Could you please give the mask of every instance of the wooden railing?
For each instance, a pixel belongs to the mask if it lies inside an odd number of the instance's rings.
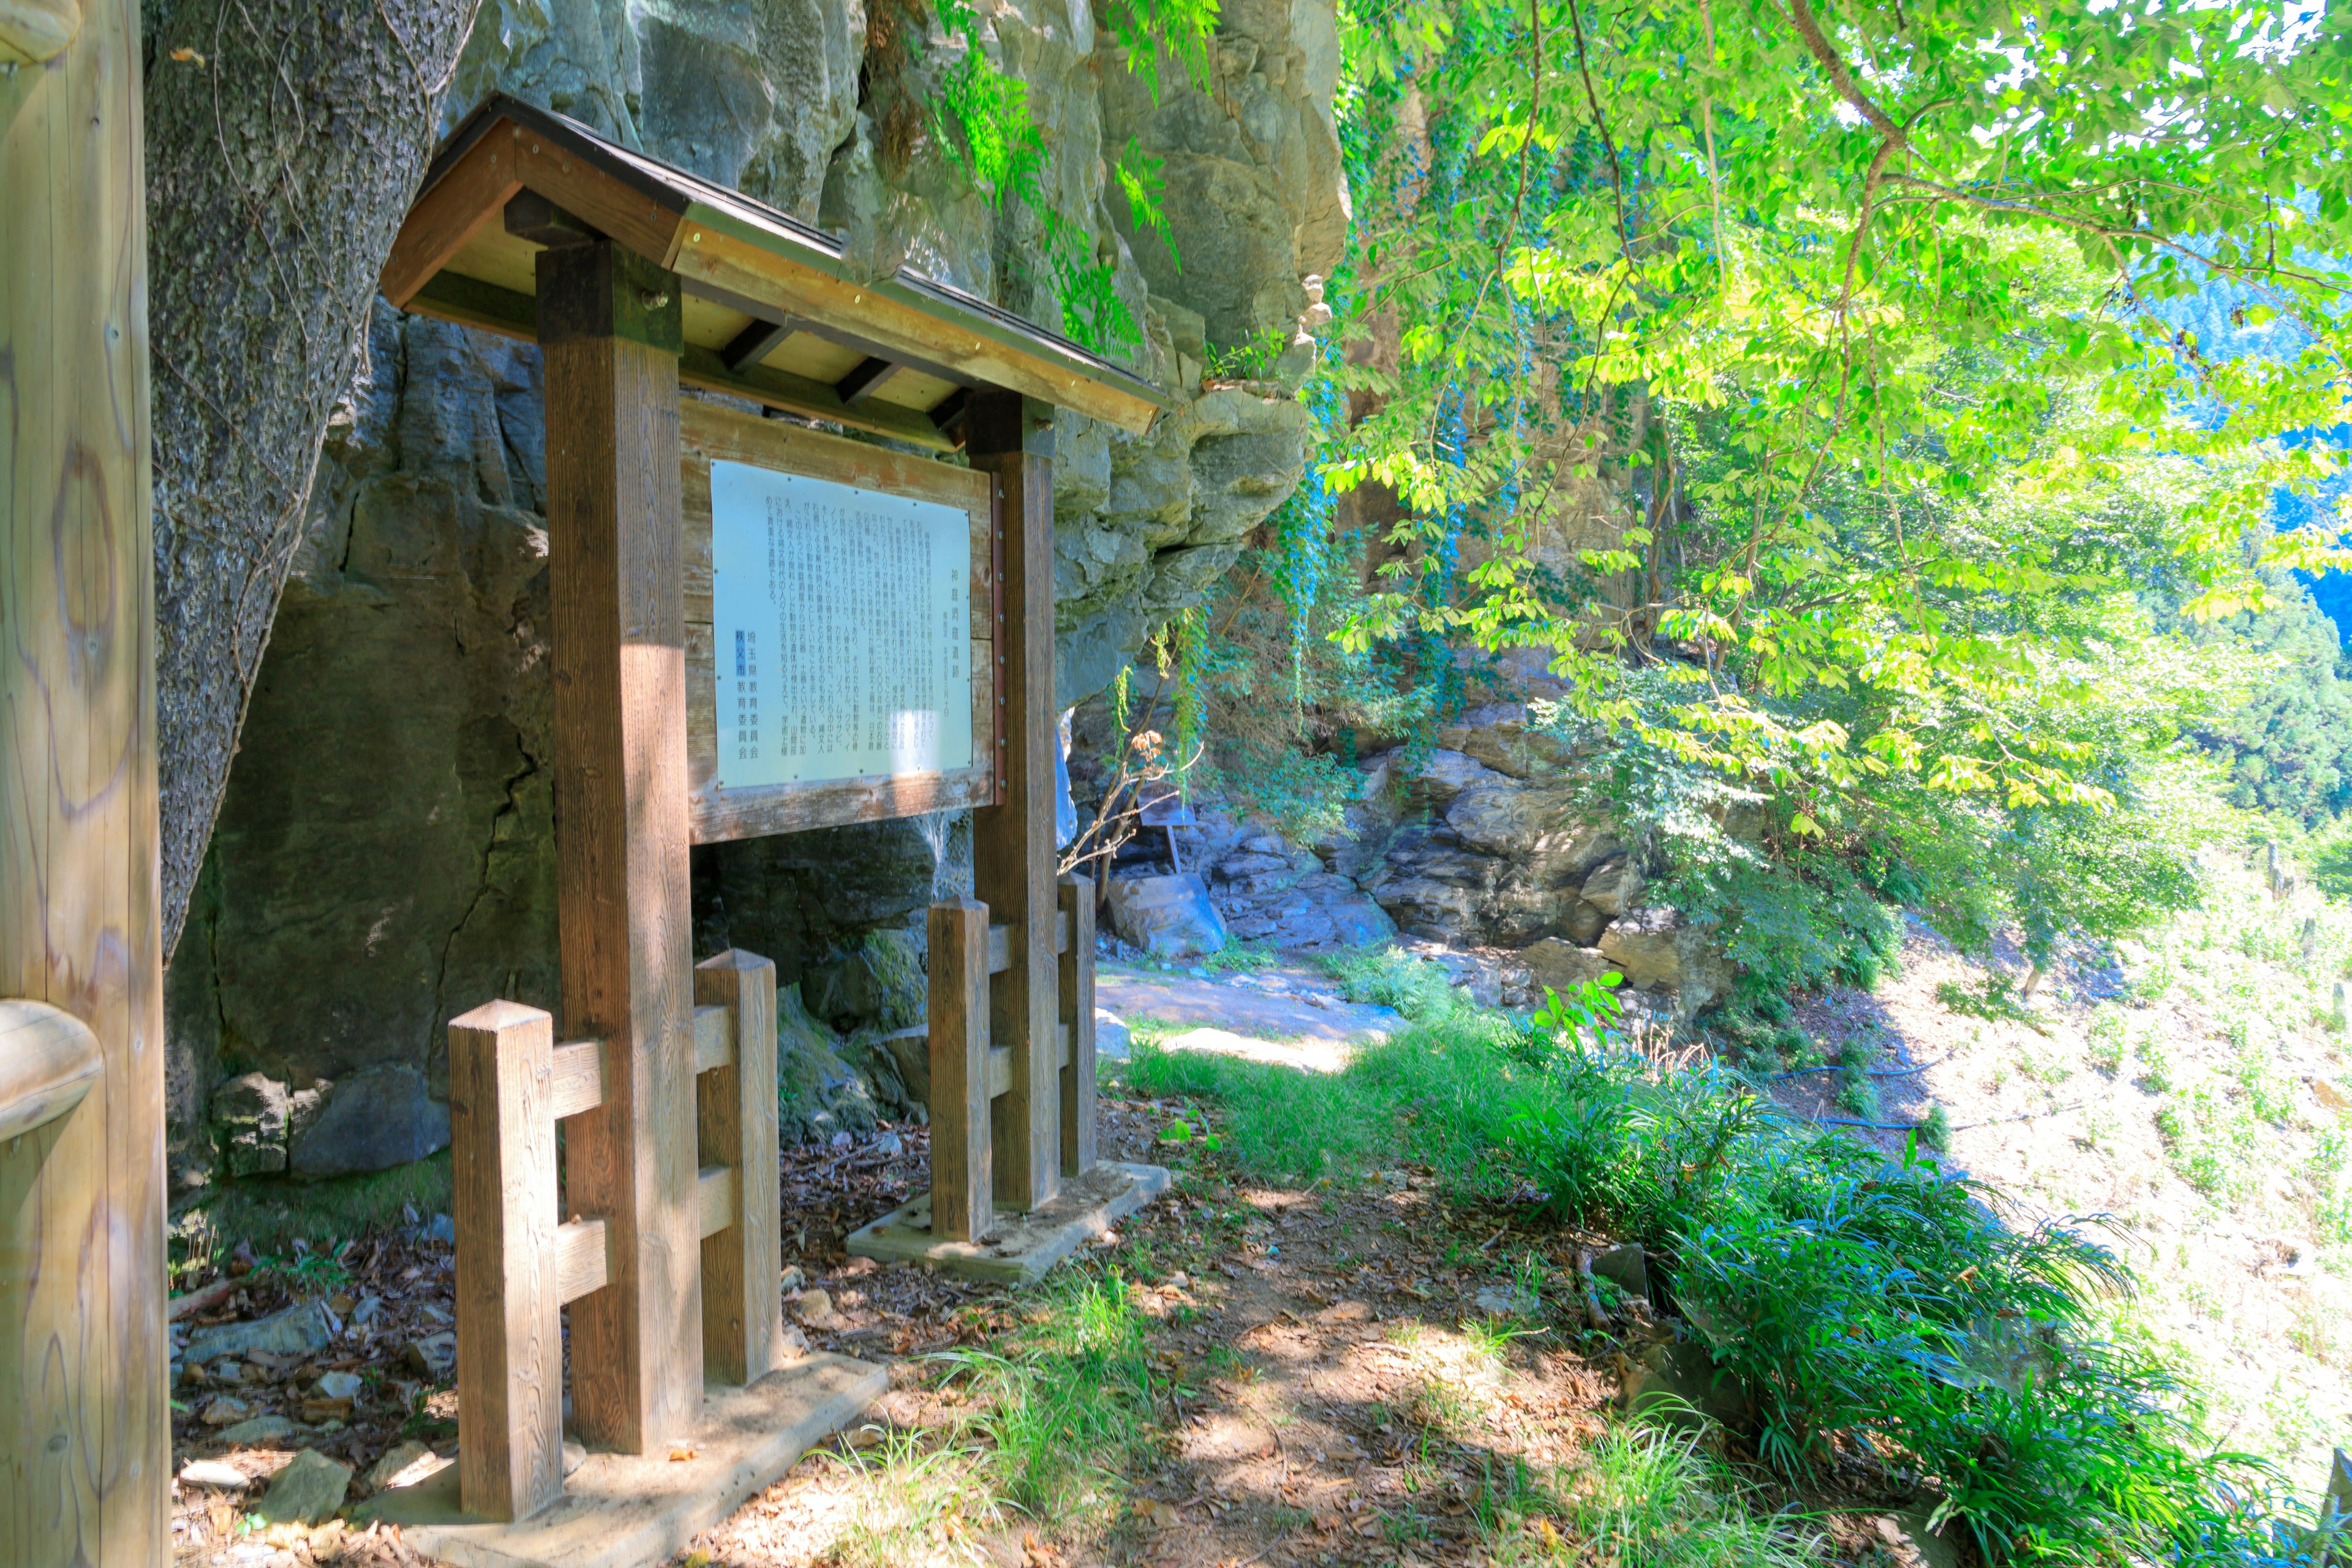
[[[1012,967],[1011,937],[1006,926],[990,924],[987,905],[961,899],[932,905],[929,914],[931,1232],[936,1240],[977,1241],[993,1227],[994,1166],[999,1131],[992,1106],[1011,1089],[1014,1074],[1013,1047],[992,1043],[990,978]],[[1053,922],[1060,978],[1055,1060],[1060,1067],[1061,1169],[1066,1175],[1083,1174],[1096,1164],[1097,1100],[1094,1020],[1094,906],[1088,880],[1065,875],[1057,889],[1057,913]]]
[[[562,1307],[604,1288],[616,1274],[603,1218],[559,1215],[556,1128],[560,1120],[596,1113],[606,1102],[607,1042],[554,1042],[552,1018],[544,1011],[500,1000],[452,1021],[449,1051],[457,1265],[460,1481],[465,1510],[495,1521],[524,1519],[562,1495]],[[775,966],[767,960],[730,951],[696,967],[693,1019],[704,1376],[718,1383],[748,1384],[782,1363],[777,1139]]]

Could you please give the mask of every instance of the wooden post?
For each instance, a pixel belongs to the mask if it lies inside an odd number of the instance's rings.
[[[1096,1165],[1097,1103],[1094,1021],[1095,1001],[1095,913],[1092,884],[1087,879],[1072,874],[1061,877],[1057,890],[1060,917],[1069,923],[1069,942],[1059,964],[1059,1011],[1071,1043],[1069,1063],[1062,1068],[1060,1095],[1062,1173],[1066,1176],[1082,1175]]]
[[[704,1371],[707,1380],[746,1385],[782,1363],[781,1226],[778,1143],[776,969],[770,960],[731,949],[696,966],[695,1002],[730,1008],[733,1053],[729,1064],[707,1070],[696,1080],[700,1159],[734,1169],[735,1224],[700,1242]]]
[[[460,1479],[466,1510],[488,1519],[509,1521],[529,1517],[562,1495],[562,1346],[556,1261],[557,1194],[552,1017],[542,1010],[496,1000],[452,1020],[448,1037],[454,1217],[457,1236],[456,1289]]]
[[[0,1145],[0,1562],[16,1568],[161,1563],[172,1559],[165,1291],[163,1028],[162,1012],[146,270],[139,15],[131,0],[80,0],[79,31],[47,37],[57,57],[0,73],[0,997],[48,1004],[88,1026],[101,1064],[79,1104]]]
[[[608,1224],[612,1281],[572,1307],[574,1426],[590,1445],[639,1454],[689,1430],[702,1402],[698,1199],[689,977],[688,824],[677,367],[683,340],[677,279],[601,237],[538,254],[538,320],[545,368],[559,917],[565,1033],[607,1041],[605,1104],[573,1119],[565,1134],[570,1205]]]
[[[968,405],[967,452],[973,468],[995,474],[998,484],[998,740],[1002,784],[997,804],[973,813],[975,895],[1010,928],[1012,965],[991,988],[992,1040],[1013,1050],[1011,1088],[992,1104],[995,1197],[1013,1209],[1033,1210],[1055,1195],[1061,1165],[1059,994],[1055,942],[1054,744],[1053,409],[1043,402],[994,389],[974,394]]]
[[[933,903],[929,913],[929,1042],[930,1078],[931,1229],[934,1238],[962,1241],[981,1240],[993,1226],[989,1078],[991,977],[988,969],[989,907],[971,900]]]

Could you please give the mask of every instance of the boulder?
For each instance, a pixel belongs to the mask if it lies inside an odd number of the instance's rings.
[[[1098,1057],[1125,1061],[1130,1055],[1132,1036],[1129,1026],[1117,1016],[1097,1008],[1095,1021],[1096,1045]]]
[[[812,966],[803,975],[799,986],[810,1016],[845,1032],[869,1026],[890,1032],[923,1022],[927,1015],[929,994],[921,942],[910,930],[889,930],[866,932],[846,953]]]
[[[1223,951],[1229,934],[1198,877],[1188,873],[1175,876],[1116,878],[1109,883],[1108,899],[1112,927],[1122,941],[1156,956],[1191,956]]]
[[[1754,1403],[1747,1389],[1732,1374],[1717,1370],[1706,1348],[1696,1342],[1656,1343],[1629,1365],[1624,1375],[1623,1396],[1629,1416],[1647,1416],[1671,1426],[1696,1426],[1711,1423],[1732,1428],[1745,1427],[1754,1417]]]
[[[307,1360],[331,1344],[335,1328],[325,1304],[311,1300],[258,1320],[203,1327],[192,1332],[182,1356],[183,1363],[205,1363],[226,1357],[240,1358],[257,1353]]]
[[[227,1426],[217,1434],[217,1440],[229,1445],[257,1447],[275,1446],[303,1430],[295,1421],[282,1415],[269,1415],[241,1421]]]
[[[1564,911],[1559,921],[1561,934],[1579,946],[1591,946],[1610,921],[1611,916],[1592,904],[1580,899]]]
[[[1638,902],[1643,884],[1640,870],[1628,856],[1616,856],[1601,862],[1585,879],[1580,892],[1582,900],[1612,920],[1621,916]]]
[[[436,1458],[433,1448],[419,1441],[409,1439],[399,1443],[381,1456],[366,1471],[360,1483],[362,1492],[370,1494],[383,1490],[396,1480],[408,1485],[430,1472],[422,1462]],[[415,1478],[407,1474],[415,1467],[419,1473]]]
[[[336,1081],[325,1098],[324,1106],[292,1140],[288,1167],[299,1175],[322,1176],[381,1170],[425,1157],[449,1145],[451,1139],[448,1107],[431,1100],[425,1073],[407,1065],[386,1065],[358,1069]]]
[[[1519,950],[1517,960],[1528,969],[1534,987],[1567,992],[1589,981],[1597,982],[1618,970],[1606,954],[1596,949],[1584,947],[1556,938],[1548,938]]]
[[[219,1490],[242,1493],[250,1484],[250,1479],[236,1468],[221,1460],[195,1459],[182,1467],[178,1479],[184,1487],[201,1487]]]
[[[1440,746],[1457,750],[1490,769],[1520,779],[1556,777],[1569,771],[1573,760],[1568,742],[1551,731],[1528,726],[1527,708],[1518,704],[1499,704],[1466,711],[1459,723],[1441,729],[1437,738]]]
[[[226,1080],[211,1093],[209,1113],[217,1129],[230,1175],[237,1176],[280,1172],[286,1168],[289,1098],[287,1086],[259,1072],[249,1072]]]
[[[342,1506],[353,1475],[352,1468],[312,1449],[302,1449],[273,1478],[270,1487],[253,1511],[267,1522],[313,1525],[335,1514]]]
[[[856,1070],[846,1058],[847,1044],[809,1015],[798,985],[778,990],[778,1074],[781,1140],[787,1144],[824,1141],[841,1131],[858,1135],[871,1131],[883,1117],[885,1108],[877,1101],[870,1077]]]
[[[1732,978],[1732,968],[1711,933],[1685,924],[1678,911],[1665,906],[1651,906],[1633,910],[1611,924],[1599,937],[1598,946],[1638,990],[1674,992],[1677,1019],[1685,1022],[1727,989]]]
[[[1449,805],[1465,789],[1495,780],[1499,776],[1482,763],[1458,751],[1442,748],[1433,750],[1410,776],[1409,790],[1412,802],[1439,811]]]

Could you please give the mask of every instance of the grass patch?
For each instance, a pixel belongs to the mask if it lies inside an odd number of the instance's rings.
[[[211,1247],[224,1255],[240,1241],[248,1241],[259,1255],[290,1253],[298,1238],[313,1249],[404,1226],[411,1209],[419,1218],[451,1210],[450,1153],[446,1150],[425,1159],[383,1171],[311,1181],[252,1177],[226,1184],[195,1206],[174,1226],[174,1261],[184,1268],[195,1261],[197,1249]]]
[[[1061,1536],[1101,1537],[1116,1523],[1127,1477],[1157,1449],[1156,1392],[1149,1353],[1150,1318],[1136,1306],[1135,1287],[1115,1268],[1103,1275],[1066,1272],[1013,1298],[1021,1323],[993,1352],[953,1351],[922,1360],[927,1378],[957,1400],[958,1419],[926,1441],[900,1436],[871,1448],[831,1457],[859,1478],[855,1514],[825,1556],[842,1568],[897,1568],[910,1563],[966,1560],[971,1532],[1025,1519]]]
[[[1729,1468],[1706,1452],[1692,1436],[1617,1426],[1594,1442],[1579,1468],[1562,1473],[1556,1483],[1555,1513],[1520,1521],[1496,1558],[1499,1564],[1614,1563],[1653,1568],[1795,1568],[1825,1561],[1817,1537],[1747,1506],[1748,1491]]]
[[[1458,1002],[1449,973],[1441,966],[1411,955],[1392,946],[1381,950],[1366,950],[1328,955],[1320,961],[1325,973],[1339,984],[1343,995],[1352,1003],[1391,1007],[1409,1019],[1438,1018],[1453,1012]]]
[[[2128,1269],[2088,1226],[2023,1223],[1994,1190],[1784,1116],[1739,1076],[1711,1065],[1667,1072],[1631,1049],[1586,1049],[1464,1007],[1365,1050],[1345,1073],[1319,1077],[1211,1057],[1139,1051],[1131,1077],[1144,1090],[1212,1104],[1226,1133],[1224,1161],[1276,1181],[1350,1176],[1402,1154],[1431,1165],[1462,1195],[1523,1198],[1532,1189],[1550,1214],[1643,1242],[1685,1319],[1719,1367],[1746,1384],[1760,1415],[1743,1439],[1791,1483],[1822,1479],[1840,1452],[1866,1452],[1939,1481],[1947,1516],[1992,1560],[2107,1561],[2118,1554],[2216,1561],[2217,1542],[2256,1543],[2270,1479],[2253,1460],[2220,1451],[2197,1426],[2195,1405],[2154,1358],[2105,1343],[2100,1329],[2114,1300],[2134,1288]]]

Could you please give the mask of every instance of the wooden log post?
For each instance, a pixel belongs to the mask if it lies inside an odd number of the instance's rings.
[[[448,1037],[456,1279],[460,1481],[463,1504],[469,1513],[505,1522],[528,1518],[562,1495],[562,1346],[556,1235],[558,1218],[553,1018],[542,1010],[496,1000],[451,1021]]]
[[[973,900],[961,900],[932,904],[929,915],[929,1005],[931,1153],[931,1228],[934,1238],[961,1241],[981,1240],[993,1226],[990,1068],[989,908]]]
[[[1073,874],[1061,877],[1057,890],[1060,916],[1068,925],[1067,945],[1059,956],[1059,1012],[1070,1043],[1068,1062],[1061,1068],[1061,1170],[1066,1176],[1083,1175],[1097,1164],[1097,1096],[1095,1038],[1095,906],[1091,880]]]
[[[589,1445],[640,1455],[689,1429],[700,1408],[702,1346],[689,943],[688,766],[677,368],[683,340],[677,279],[604,238],[538,254],[538,321],[545,364],[559,921],[565,1032],[606,1041],[605,1102],[566,1125],[569,1203],[606,1221],[611,1282],[572,1307],[574,1426]]]
[[[0,997],[46,1004],[86,1025],[100,1058],[78,1104],[19,1121],[20,1135],[0,1142],[0,1563],[14,1568],[163,1563],[172,1560],[165,1294],[163,1023],[162,1004],[146,262],[139,12],[131,0],[80,0],[79,26],[15,36],[47,62],[0,70]]]
[[[698,964],[694,977],[696,1004],[727,1009],[728,1061],[702,1071],[697,1081],[699,1157],[705,1166],[731,1170],[732,1223],[700,1241],[704,1377],[725,1384],[748,1384],[782,1364],[783,1359],[777,1078],[777,987],[775,964],[764,958],[732,950]]]
[[[997,804],[973,813],[975,896],[1009,928],[1011,965],[990,988],[990,1037],[1013,1053],[1010,1088],[992,1105],[995,1199],[1016,1210],[1034,1210],[1057,1193],[1061,1168],[1059,984],[1055,939],[1054,712],[1053,409],[1044,402],[993,389],[975,394],[967,406],[967,452],[973,468],[993,473],[998,482],[998,601],[994,634],[997,662],[999,786]]]

